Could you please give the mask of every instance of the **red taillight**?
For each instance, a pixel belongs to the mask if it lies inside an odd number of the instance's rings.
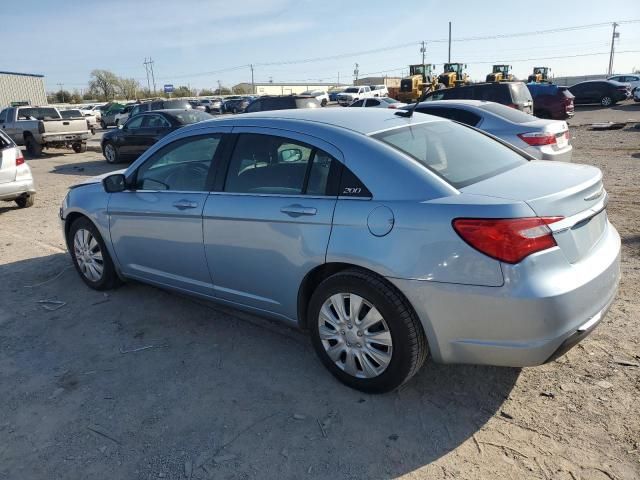
[[[470,245],[481,252],[495,259],[508,263],[517,263],[530,254],[556,246],[556,242],[548,225],[562,219],[564,217],[531,217],[527,218],[501,219],[485,219],[463,218],[453,220],[453,229]]]
[[[24,158],[21,151],[22,150],[16,149],[16,154],[15,165],[18,166],[24,164],[25,162]]]
[[[556,143],[556,138],[555,134],[551,133],[541,132],[533,132],[529,133],[518,134],[518,137],[525,141],[528,145],[535,146],[551,145]]]

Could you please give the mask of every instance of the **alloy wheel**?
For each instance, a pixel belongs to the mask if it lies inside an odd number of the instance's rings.
[[[104,153],[106,160],[110,163],[115,163],[116,159],[116,154],[115,147],[109,143],[105,147]]]
[[[379,311],[372,303],[361,297],[352,293],[337,293],[329,297],[323,304],[318,316],[319,336],[326,353],[337,366],[346,373],[357,378],[375,378],[384,372],[391,362],[393,351],[392,337],[387,323]]]
[[[81,228],[76,231],[73,244],[74,248],[75,259],[81,272],[86,278],[92,282],[98,282],[102,277],[104,270],[104,264],[102,252],[99,243],[89,230]]]

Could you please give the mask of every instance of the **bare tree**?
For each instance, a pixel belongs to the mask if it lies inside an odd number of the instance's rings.
[[[118,81],[118,89],[120,94],[124,96],[128,100],[137,98],[137,94],[140,89],[140,85],[138,81],[133,78],[120,78]]]
[[[91,72],[91,77],[89,83],[90,92],[92,92],[100,98],[106,101],[114,98],[119,84],[119,80],[117,76],[110,71],[97,69]]]

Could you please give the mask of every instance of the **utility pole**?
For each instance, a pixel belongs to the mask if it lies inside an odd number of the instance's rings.
[[[425,41],[422,41],[421,43],[421,47],[420,51],[422,54],[422,65],[426,64],[425,63],[425,56],[426,52]]]
[[[613,29],[611,41],[610,58],[609,57],[608,75],[612,75],[613,71],[614,48],[615,39],[620,37],[618,36],[620,36],[619,32],[616,32],[616,28],[620,25],[614,22],[612,25]]]
[[[57,83],[57,84],[59,87],[59,92],[63,93],[62,94],[62,100],[63,104],[65,102],[65,98],[63,88],[64,83]]]
[[[448,23],[449,28],[448,47],[448,63],[451,63],[451,21],[449,21],[449,25]]]
[[[149,58],[151,74],[152,78],[153,90],[155,95],[156,89],[156,85],[154,71],[154,62],[151,58]]]
[[[253,64],[250,64],[251,74],[252,93],[253,94],[255,94],[255,88],[254,75],[254,71]]]
[[[147,79],[148,90],[150,94],[151,91],[149,75],[149,65],[150,61],[147,61],[147,59],[145,56],[145,62],[144,60],[143,65],[145,66],[145,70]]]
[[[221,81],[219,80],[217,80],[218,86],[218,95],[222,95],[221,88]]]
[[[338,72],[337,81],[338,85],[340,85],[340,72]]]
[[[354,84],[356,83],[358,79],[359,69],[359,64],[357,63],[355,63],[355,68],[353,73],[354,75]]]

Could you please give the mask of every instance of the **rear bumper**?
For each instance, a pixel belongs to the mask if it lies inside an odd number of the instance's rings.
[[[557,149],[554,146],[548,145],[538,147],[530,146],[524,148],[525,151],[536,158],[540,160],[554,161],[571,162],[573,150],[572,144],[568,144],[567,146],[561,149]]]
[[[620,236],[610,223],[605,233],[588,257],[574,264],[569,264],[558,247],[532,255],[517,265],[502,265],[505,282],[501,287],[490,287],[441,283],[426,281],[389,279],[403,292],[414,307],[423,325],[434,360],[445,363],[465,363],[517,367],[539,365],[556,358],[589,334],[601,320],[615,297],[620,277]]]
[[[86,141],[89,137],[89,133],[87,130],[86,132],[76,133],[43,135],[42,139],[45,144],[58,144],[74,142],[79,141]]]
[[[35,188],[33,178],[27,178],[21,180],[5,183],[0,184],[0,200],[13,200],[22,196],[26,194],[31,194],[35,193]]]

